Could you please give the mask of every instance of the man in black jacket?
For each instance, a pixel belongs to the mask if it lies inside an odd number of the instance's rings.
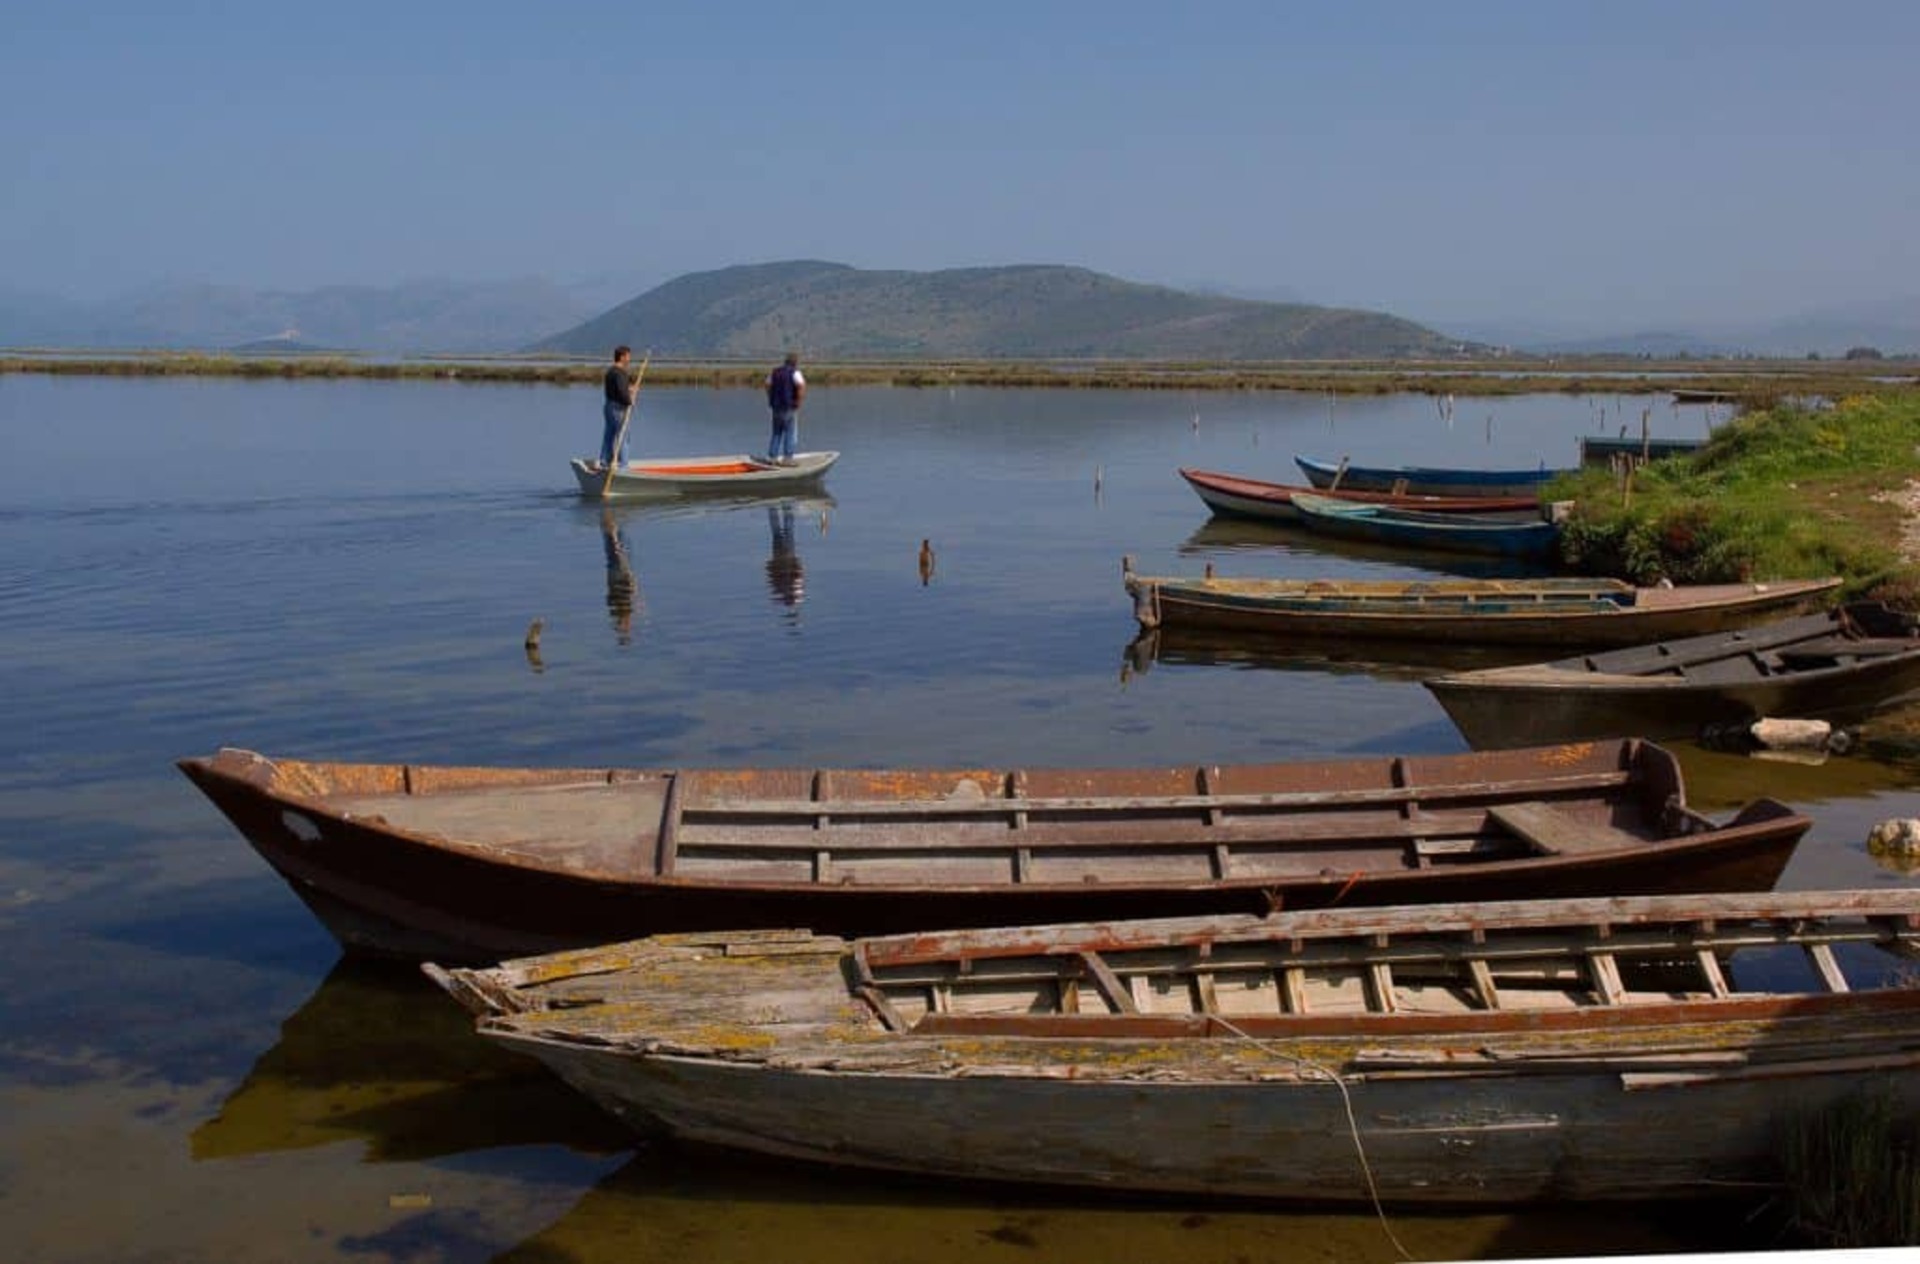
[[[600,458],[601,468],[607,468],[610,462],[625,463],[625,436],[621,433],[636,397],[637,384],[630,370],[631,348],[622,344],[614,349],[612,363],[605,375],[603,412],[604,428]],[[614,452],[617,441],[619,452]]]
[[[767,379],[767,397],[772,416],[772,431],[768,451],[768,462],[793,465],[797,428],[797,414],[804,400],[806,382],[798,367],[799,359],[797,352],[788,352],[782,364],[773,369]]]

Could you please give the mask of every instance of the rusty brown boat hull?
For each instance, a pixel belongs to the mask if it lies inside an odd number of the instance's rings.
[[[1687,809],[1678,764],[1667,750],[1634,740],[1483,754],[1285,764],[1119,770],[675,771],[461,768],[278,761],[235,749],[180,765],[348,949],[449,961],[485,961],[654,933],[803,925],[838,934],[1507,897],[1762,890],[1772,887],[1811,821],[1780,804],[1761,800],[1721,825]]]

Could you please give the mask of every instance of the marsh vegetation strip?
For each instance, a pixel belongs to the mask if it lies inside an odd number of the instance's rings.
[[[374,985],[337,971],[334,942],[171,763],[228,743],[321,758],[582,766],[1140,766],[1457,752],[1465,745],[1417,677],[1344,646],[1329,654],[1180,652],[1139,663],[1118,559],[1131,552],[1143,571],[1285,577],[1437,578],[1401,557],[1217,523],[1174,471],[1182,465],[1285,478],[1295,454],[1455,465],[1570,464],[1579,434],[1616,432],[1652,407],[1657,433],[1704,434],[1709,410],[1615,392],[1462,402],[1450,427],[1428,397],[1164,391],[823,388],[808,399],[801,444],[844,451],[818,498],[607,508],[581,502],[565,464],[599,440],[597,387],[537,390],[412,380],[0,375],[0,689],[15,719],[0,739],[0,1213],[11,1258],[668,1258],[1076,1260],[1099,1255],[1229,1261],[1309,1250],[1340,1258],[1393,1259],[1373,1220],[1176,1203],[1148,1207],[951,1190],[634,1150],[550,1083],[486,1056],[422,979]],[[1706,811],[1773,793],[1817,820],[1784,879],[1789,887],[1911,884],[1860,845],[1873,821],[1920,812],[1920,770],[1904,755],[1769,765],[1686,749],[1689,800]],[[1697,1212],[1661,1219],[1546,1211],[1513,1217],[1409,1217],[1396,1231],[1423,1258],[1704,1250],[1742,1243],[1738,1218]],[[765,408],[752,392],[649,388],[634,423],[636,455],[751,451],[765,439]],[[533,618],[546,620],[537,664],[523,646]]]
[[[1339,395],[1423,394],[1432,396],[1505,397],[1544,393],[1577,394],[1683,391],[1723,401],[1872,392],[1920,382],[1920,365],[1878,363],[1790,360],[1652,362],[1631,358],[1589,360],[1180,362],[963,360],[939,361],[846,360],[809,362],[808,377],[819,386],[966,387],[1163,391],[1300,391]],[[570,386],[598,382],[604,366],[574,358],[519,356],[376,357],[321,355],[285,356],[113,351],[28,352],[0,356],[0,374],[404,380]],[[766,364],[661,358],[648,371],[653,386],[757,387],[764,378]]]

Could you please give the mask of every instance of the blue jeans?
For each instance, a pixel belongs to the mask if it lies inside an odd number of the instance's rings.
[[[793,458],[797,431],[797,410],[772,412],[772,430],[768,451],[769,459]]]
[[[619,433],[627,416],[627,407],[608,400],[603,406],[604,428],[600,459],[602,466],[612,463],[625,464],[626,438]],[[621,449],[617,455],[613,450],[617,438]]]

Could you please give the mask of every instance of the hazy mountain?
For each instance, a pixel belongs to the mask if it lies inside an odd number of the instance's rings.
[[[1920,354],[1920,297],[1837,306],[1764,321],[1732,322],[1702,322],[1692,329],[1645,331],[1572,331],[1564,325],[1541,322],[1460,321],[1447,326],[1465,337],[1534,354],[1550,355],[1751,356],[1838,356],[1855,347],[1873,347],[1889,355]]]
[[[1557,341],[1527,344],[1520,348],[1528,353],[1552,356],[1587,356],[1610,355],[1646,356],[1658,358],[1711,358],[1741,354],[1741,348],[1694,334],[1666,331],[1642,331],[1606,337],[1574,338]]]
[[[268,342],[376,352],[489,352],[513,350],[554,331],[575,324],[601,306],[578,291],[539,278],[490,282],[408,281],[390,287],[336,286],[304,291],[279,291],[196,283],[159,283],[107,301],[84,304],[41,296],[0,293],[0,344],[223,349]]]
[[[37,346],[50,347],[79,345],[92,323],[91,309],[84,303],[43,293],[0,287],[0,346]]]
[[[1920,354],[1920,296],[1819,309],[1754,327],[1741,338],[1755,353],[1793,355],[1816,353],[1829,356],[1840,355],[1853,347],[1873,347],[1889,355]]]
[[[1073,266],[1033,265],[928,271],[870,271],[822,261],[787,261],[687,274],[538,344],[538,350],[600,355],[619,342],[673,356],[772,356],[788,348],[829,357],[985,357],[1030,358],[1117,357],[1223,360],[1448,356],[1462,351],[1459,342],[1408,321],[1381,313],[1203,295],[1128,281]]]

